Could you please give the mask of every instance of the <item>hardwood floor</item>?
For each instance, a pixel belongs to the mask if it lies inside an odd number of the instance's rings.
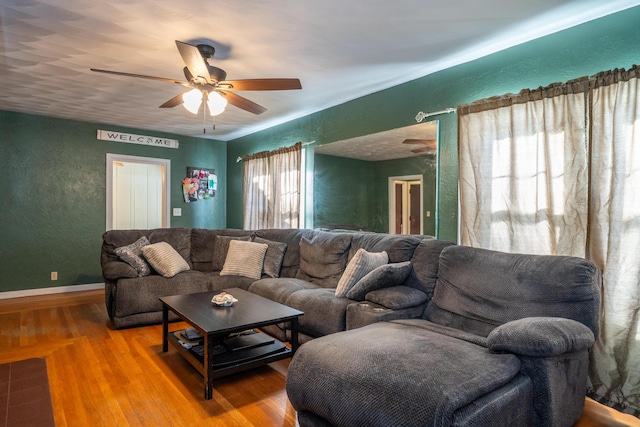
[[[296,415],[287,398],[284,384],[289,361],[282,361],[247,372],[216,380],[213,400],[204,400],[202,378],[184,359],[171,349],[166,353],[161,352],[161,325],[119,330],[112,329],[107,318],[102,290],[0,300],[0,364],[35,357],[46,357],[52,400],[57,426],[205,426],[296,426]],[[617,426],[640,426],[638,418],[619,413],[588,399],[582,417],[574,427]]]

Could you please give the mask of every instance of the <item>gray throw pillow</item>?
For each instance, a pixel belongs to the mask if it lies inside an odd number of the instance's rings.
[[[146,236],[143,236],[131,244],[114,249],[115,254],[135,269],[139,277],[150,275],[150,266],[143,257],[142,252],[142,247],[149,245],[150,243]]]
[[[267,244],[268,247],[264,261],[263,268],[263,273],[269,277],[274,278],[278,278],[279,276],[285,253],[288,245],[285,243],[268,240],[256,236],[253,241],[257,243]]]
[[[362,301],[368,292],[388,287],[396,286],[402,284],[412,270],[411,261],[406,261],[399,263],[394,263],[386,264],[377,268],[366,275],[361,279],[347,292],[346,297],[356,301]]]
[[[362,248],[360,248],[348,263],[346,268],[339,281],[335,293],[335,297],[345,297],[349,290],[361,279],[367,274],[377,268],[388,263],[388,255],[386,251],[379,252],[375,253],[369,252]]]
[[[214,244],[212,263],[212,271],[219,271],[223,269],[224,265],[227,255],[229,247],[229,243],[231,240],[250,241],[252,236],[248,236],[240,237],[219,235],[215,237]]]

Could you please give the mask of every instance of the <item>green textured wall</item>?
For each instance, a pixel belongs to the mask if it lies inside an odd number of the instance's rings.
[[[171,159],[171,207],[182,207],[182,217],[171,217],[171,227],[191,227],[218,228],[226,226],[226,143],[222,142],[147,131],[0,111],[0,198],[2,205],[0,227],[0,292],[103,282],[99,261],[102,234],[105,230],[106,193],[106,153]],[[201,166],[215,169],[220,178],[219,191],[214,199],[184,204],[180,181],[186,174],[186,166]],[[179,139],[179,150],[96,140],[96,129],[101,129]],[[58,271],[58,281],[50,281],[51,271]]]
[[[371,226],[371,216],[374,200],[371,194],[374,173],[372,162],[358,160],[325,155],[316,154],[314,160],[315,164],[314,173],[314,227],[322,227],[359,229],[369,229],[376,231]]]
[[[235,163],[235,157],[292,144],[298,141],[315,141],[322,144],[366,134],[414,124],[414,117],[419,111],[431,112],[453,107],[487,97],[560,82],[614,68],[627,68],[640,62],[640,6],[554,34],[382,91],[234,140],[227,146],[229,198],[227,206],[228,227],[242,227],[242,199],[235,194],[241,194],[242,167]],[[457,156],[457,118],[455,113],[436,117],[440,120],[438,237],[442,239],[457,241],[457,181],[458,177]]]

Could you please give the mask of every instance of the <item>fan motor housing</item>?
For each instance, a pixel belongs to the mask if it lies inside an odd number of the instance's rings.
[[[226,80],[227,73],[223,70],[219,68],[214,66],[208,65],[209,75],[210,73],[211,80],[218,82]]]

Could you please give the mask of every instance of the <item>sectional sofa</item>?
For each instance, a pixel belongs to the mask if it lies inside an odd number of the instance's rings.
[[[108,314],[114,327],[120,328],[161,322],[161,304],[157,298],[168,295],[220,290],[227,288],[238,287],[301,310],[306,314],[300,318],[299,331],[300,342],[379,321],[401,318],[416,318],[421,316],[431,295],[437,274],[438,256],[441,249],[453,243],[436,240],[429,236],[406,236],[361,232],[342,231],[269,229],[252,231],[233,229],[210,230],[206,229],[171,228],[147,230],[111,230],[103,234],[101,262],[105,285],[105,300]],[[145,238],[148,244],[167,243],[184,259],[185,269],[169,277],[151,269],[142,273],[135,268],[135,263],[128,263],[121,249],[135,244]],[[336,289],[350,260],[355,257],[359,249],[372,253],[387,253],[386,265],[362,293],[336,297]],[[250,274],[235,274],[223,271],[232,240],[235,245],[247,242],[266,244],[267,248],[263,269],[257,277]],[[275,325],[265,330],[281,340],[288,340],[286,325]],[[397,274],[400,267],[404,271]]]
[[[110,231],[104,233],[101,258],[108,315],[116,328],[161,322],[160,296],[239,287],[303,311],[299,327],[301,345],[289,367],[286,390],[302,427],[351,426],[572,426],[582,413],[586,390],[590,351],[599,329],[601,270],[583,258],[505,253],[455,245],[426,236],[404,236],[361,232],[308,230],[215,230],[177,229]],[[275,325],[265,330],[283,341],[289,338],[286,325]],[[174,251],[173,262],[161,263],[166,245]],[[254,251],[258,251],[259,267],[253,265]],[[153,266],[139,264],[142,254]]]

